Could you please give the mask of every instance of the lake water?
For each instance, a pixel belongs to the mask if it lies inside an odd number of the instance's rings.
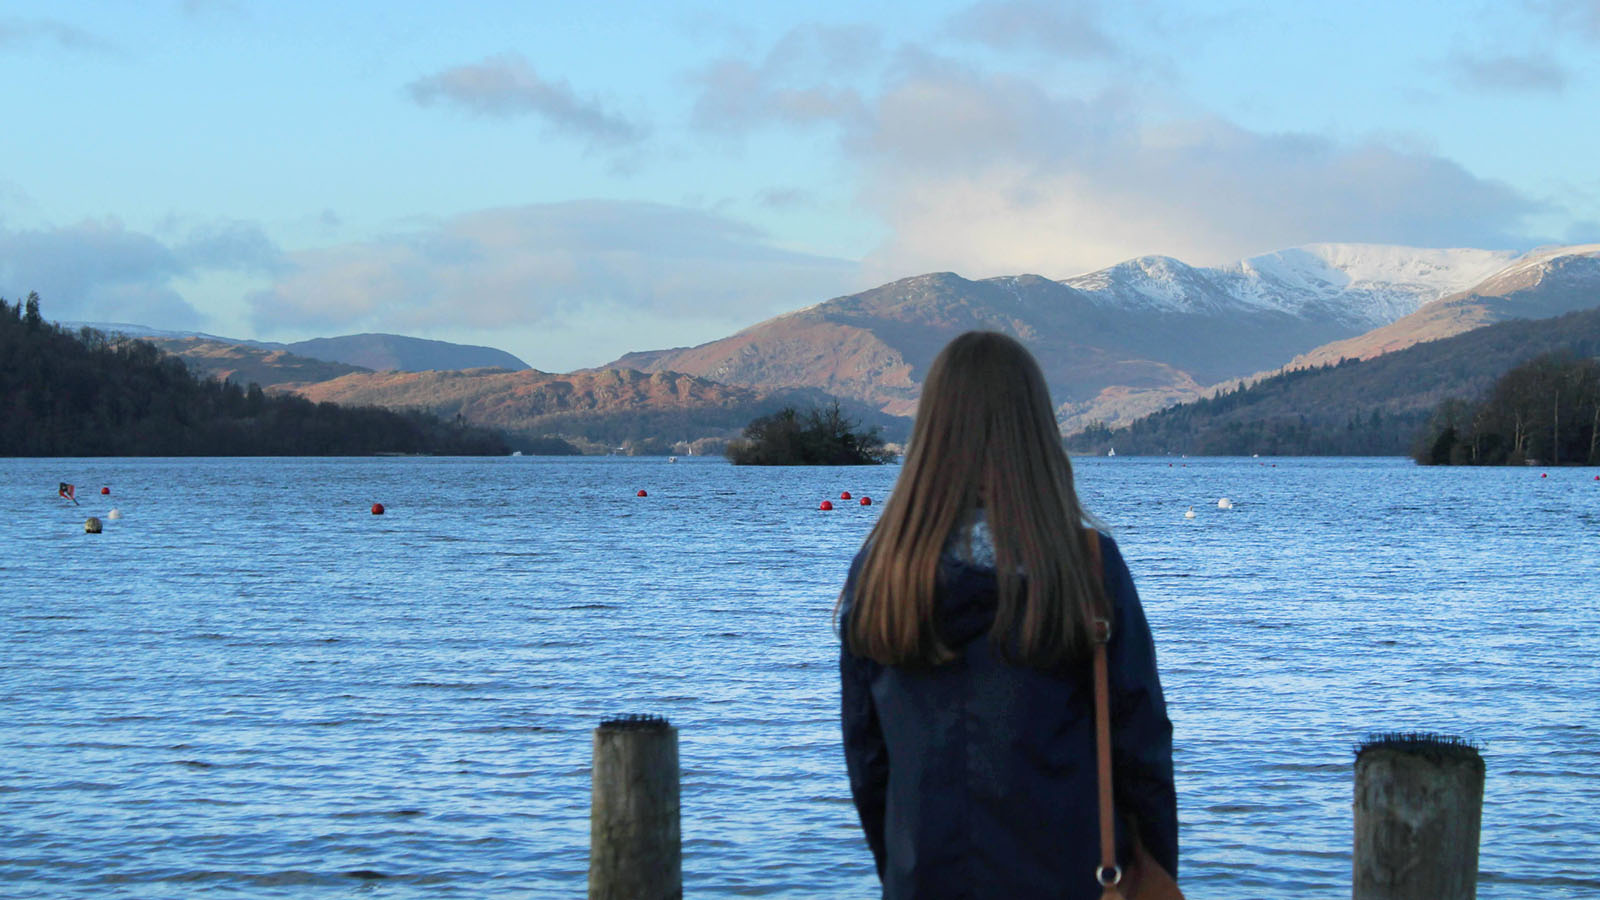
[[[736,469],[714,459],[0,460],[0,897],[253,897],[500,898],[583,896],[587,864],[590,731],[604,715],[665,714],[681,731],[685,887],[688,896],[871,897],[877,885],[849,798],[838,741],[836,646],[828,617],[846,567],[879,508],[838,502],[840,490],[886,498],[897,468]],[[1080,491],[1121,542],[1151,618],[1175,728],[1184,885],[1192,898],[1349,897],[1353,744],[1370,731],[1419,729],[1460,734],[1487,745],[1480,898],[1593,897],[1600,893],[1600,485],[1594,469],[1419,469],[1402,460],[1184,460],[1078,459]],[[98,537],[82,534],[84,517],[122,511]],[[81,508],[55,496],[57,481],[77,483]]]

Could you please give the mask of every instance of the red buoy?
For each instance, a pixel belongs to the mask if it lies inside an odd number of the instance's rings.
[[[870,506],[873,502],[871,496],[863,496],[860,500],[860,505],[865,506]]]
[[[1546,478],[1548,477],[1547,473],[1541,473],[1541,478]]]
[[[834,508],[830,501],[825,500],[820,503],[819,508],[820,511],[830,511]]]
[[[385,507],[380,503],[374,503],[371,508],[371,513],[374,515],[383,515],[385,512]]]
[[[110,491],[109,492],[109,487],[102,487],[100,493],[103,495],[109,495]]]
[[[647,497],[648,495],[646,490],[641,489],[637,491],[636,497]]]
[[[840,500],[848,500],[852,499],[852,494],[848,491],[843,491],[840,495]]]

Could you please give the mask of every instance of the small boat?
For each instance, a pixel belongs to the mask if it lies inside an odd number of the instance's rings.
[[[1114,447],[1108,449],[1107,457],[1112,457],[1116,456],[1116,452]]]
[[[520,457],[524,455],[522,451],[519,450],[511,452],[511,456],[516,457]]]
[[[668,463],[676,463],[679,459],[675,456],[668,456]]]

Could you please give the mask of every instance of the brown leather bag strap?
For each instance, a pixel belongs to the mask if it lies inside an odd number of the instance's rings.
[[[1116,887],[1123,874],[1116,862],[1114,804],[1112,772],[1107,647],[1112,623],[1106,618],[1096,618],[1093,639],[1093,669],[1098,779],[1098,798],[1101,851],[1101,860],[1095,874],[1107,897],[1121,897]],[[1105,580],[1098,533],[1089,528],[1087,541],[1090,559],[1096,577],[1103,587]],[[1106,614],[1112,613],[1108,596]]]

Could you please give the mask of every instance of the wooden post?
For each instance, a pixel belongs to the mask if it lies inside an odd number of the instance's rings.
[[[629,716],[605,721],[593,733],[593,763],[589,900],[676,900],[682,896],[679,771],[677,733],[663,717]]]
[[[1358,748],[1355,768],[1353,900],[1474,900],[1476,891],[1485,766],[1476,746],[1456,737],[1423,734],[1376,735]]]

